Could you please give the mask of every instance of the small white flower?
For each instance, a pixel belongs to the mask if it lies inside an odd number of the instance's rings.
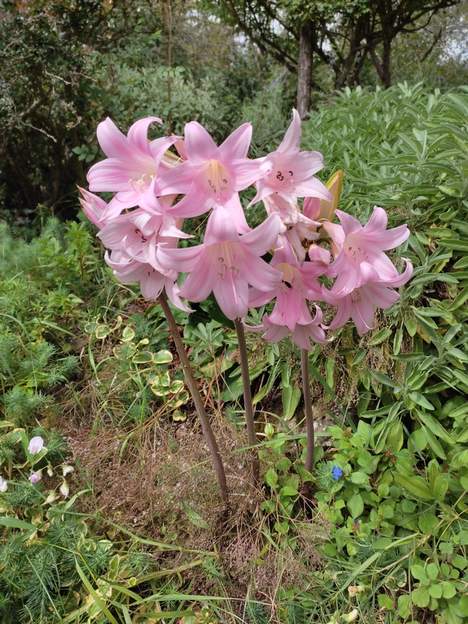
[[[0,475],[0,492],[4,493],[5,492],[8,490],[8,484],[6,480],[2,477]]]
[[[64,498],[67,498],[69,493],[69,487],[66,481],[64,479],[63,482],[60,487],[59,490],[61,494]]]
[[[42,471],[40,470],[32,473],[31,474],[29,477],[29,481],[33,484],[37,484],[42,478]]]
[[[42,437],[40,436],[34,436],[30,441],[28,446],[28,450],[30,454],[37,454],[41,452],[41,451],[44,447],[44,441]]]

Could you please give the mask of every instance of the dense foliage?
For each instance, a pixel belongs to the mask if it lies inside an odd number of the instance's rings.
[[[189,490],[203,489],[212,476],[207,463],[188,472],[182,463],[173,482],[168,474],[156,474],[151,485],[151,516],[134,525],[114,512],[101,513],[102,491],[113,484],[94,482],[86,470],[86,455],[73,462],[76,440],[86,428],[99,440],[111,434],[117,459],[128,470],[145,460],[143,439],[159,426],[169,438],[167,461],[183,446],[182,431],[197,435],[192,409],[159,309],[144,307],[133,289],[117,285],[100,261],[101,253],[90,229],[84,223],[49,220],[38,236],[14,237],[6,223],[1,227],[0,340],[1,426],[0,471],[9,488],[1,494],[0,607],[4,622],[230,622],[331,623],[352,622],[431,622],[461,624],[468,614],[466,492],[468,488],[466,333],[467,266],[468,95],[463,89],[443,94],[401,84],[387,91],[345,90],[322,106],[305,126],[305,147],[324,152],[330,173],[341,167],[346,173],[342,207],[360,217],[367,216],[374,204],[384,205],[397,222],[407,221],[413,233],[402,255],[411,258],[416,272],[397,306],[379,320],[377,329],[357,343],[347,326],[324,349],[317,347],[310,355],[316,416],[329,428],[318,436],[323,442],[314,483],[305,476],[297,352],[287,345],[267,346],[255,336],[250,336],[254,398],[265,440],[260,445],[264,486],[257,509],[249,508],[221,529],[203,505],[173,493],[184,479]],[[201,306],[183,328],[207,401],[222,408],[224,421],[234,432],[242,430],[240,372],[234,334],[211,304]],[[231,544],[249,544],[245,562],[233,573]],[[43,435],[47,448],[31,457],[27,441],[34,435]],[[34,485],[28,479],[31,470],[42,470],[43,479]],[[199,549],[190,542],[190,530],[197,532]],[[279,367],[278,348],[288,364]],[[115,503],[126,495],[121,485]],[[173,489],[162,488],[163,476]],[[107,450],[101,463],[111,461]],[[311,488],[312,507],[306,502]]]

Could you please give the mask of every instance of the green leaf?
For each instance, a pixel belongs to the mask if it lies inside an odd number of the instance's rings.
[[[278,483],[278,476],[276,472],[273,468],[269,468],[265,474],[265,481],[270,488],[275,489]]]
[[[421,393],[417,392],[410,392],[409,394],[409,398],[414,402],[422,407],[423,407],[427,409],[432,410],[436,409],[434,407]]]
[[[173,357],[171,352],[167,350],[161,350],[154,354],[154,360],[153,358],[154,363],[159,365],[162,364],[167,364],[172,362],[173,361]]]
[[[414,578],[420,581],[424,581],[427,579],[425,569],[423,565],[419,563],[416,563],[411,566],[410,570],[413,577]]]
[[[371,370],[371,375],[379,382],[387,386],[394,388],[395,386],[394,382],[385,374],[380,372]]]
[[[0,526],[4,526],[8,528],[12,528],[23,529],[33,532],[37,530],[36,526],[26,521],[6,516],[4,517],[0,517]]]
[[[411,596],[412,600],[415,605],[419,607],[424,608],[428,606],[430,601],[430,597],[429,593],[427,589],[423,587],[420,587],[412,591]]]
[[[391,335],[392,331],[390,328],[384,328],[375,333],[369,341],[369,346],[376,346],[380,344],[386,340]]]
[[[369,479],[368,475],[363,472],[359,471],[355,472],[354,472],[350,475],[349,479],[352,483],[360,485],[369,483]]]
[[[353,519],[354,519],[361,515],[364,509],[364,505],[362,497],[360,494],[355,494],[347,501],[347,506],[350,512]]]
[[[448,581],[442,581],[441,586],[442,584],[442,590],[443,596],[445,599],[449,599],[453,598],[456,594],[457,592],[455,584],[452,583]]]
[[[441,439],[452,446],[455,442],[447,431],[433,415],[426,412],[421,412],[417,412],[419,418],[423,423],[433,434]]]
[[[287,496],[289,497],[298,495],[298,490],[292,486],[288,485],[284,485],[280,490],[280,496]]]
[[[435,514],[429,511],[426,511],[418,516],[418,526],[422,533],[428,535],[432,535],[435,528],[438,524],[438,519]]]
[[[195,526],[199,528],[206,529],[210,528],[208,524],[200,514],[187,504],[183,503],[182,507],[190,522]]]
[[[428,501],[433,500],[433,496],[429,487],[429,484],[422,477],[418,476],[409,476],[397,473],[394,478],[396,482],[404,488],[411,494],[417,498]]]
[[[436,563],[432,562],[427,565],[426,570],[426,574],[428,578],[432,581],[436,580],[438,576],[439,572],[439,569]]]
[[[394,355],[398,355],[400,353],[402,341],[403,339],[403,331],[402,327],[399,327],[397,331],[395,333],[393,343],[393,351]]]

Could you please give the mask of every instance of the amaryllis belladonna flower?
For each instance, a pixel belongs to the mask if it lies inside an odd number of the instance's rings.
[[[401,295],[393,288],[404,285],[411,277],[413,270],[412,264],[407,259],[405,271],[399,275],[395,269],[393,277],[386,280],[380,280],[377,271],[368,266],[364,271],[364,283],[343,297],[335,297],[332,293],[328,293],[327,300],[338,309],[333,320],[329,325],[330,329],[336,329],[343,326],[350,318],[354,322],[359,335],[363,335],[375,327],[375,313],[377,309],[388,309],[398,301]]]
[[[165,268],[158,270],[149,264],[136,261],[121,251],[114,251],[110,253],[106,252],[105,259],[108,266],[112,269],[115,276],[121,283],[126,284],[138,283],[142,294],[145,299],[152,301],[156,301],[164,289],[170,301],[177,307],[186,312],[191,311],[181,300],[179,294],[179,288],[176,282],[177,278],[177,271]],[[172,241],[168,240],[166,244],[176,244],[176,239],[172,239]]]
[[[262,174],[262,161],[248,159],[247,154],[251,139],[252,127],[248,122],[238,128],[218,147],[210,135],[198,122],[193,121],[185,125],[184,136],[184,155],[186,159],[172,169],[165,171],[160,180],[161,194],[185,194],[184,198],[170,210],[172,215],[180,217],[191,217],[200,215],[219,205],[229,211],[231,219],[238,232],[243,233],[249,230],[240,201],[238,192],[253,184]]]
[[[272,196],[273,202],[276,196],[281,197],[285,200],[294,202],[297,197],[303,197],[312,196],[327,199],[331,198],[330,193],[324,184],[313,175],[323,168],[323,156],[318,152],[300,151],[301,127],[301,121],[298,112],[293,108],[293,119],[281,143],[277,149],[265,157],[264,166],[266,172],[265,176],[257,181],[257,193],[251,204]]]
[[[330,266],[330,272],[337,277],[331,291],[334,296],[341,297],[350,293],[367,281],[370,267],[381,281],[392,280],[398,275],[395,266],[384,252],[400,245],[409,237],[409,231],[406,224],[387,230],[387,215],[384,209],[374,206],[374,210],[367,224],[363,227],[356,218],[340,210],[335,211],[341,222],[341,227],[334,224],[332,228],[326,223],[322,226],[330,234],[338,251],[337,256]]]
[[[107,207],[105,217],[116,216],[126,209],[146,203],[151,204],[155,193],[154,183],[165,153],[168,149],[179,138],[173,136],[158,138],[149,142],[147,136],[148,128],[153,123],[162,123],[158,117],[147,117],[136,122],[131,126],[126,137],[109,117],[98,125],[97,132],[98,141],[107,158],[91,167],[88,173],[89,190],[93,192],[115,192],[116,194]]]
[[[206,299],[212,291],[224,314],[230,319],[242,318],[247,314],[249,303],[248,291],[250,285],[262,291],[270,291],[281,278],[280,272],[268,265],[261,257],[275,245],[281,226],[279,218],[275,215],[268,217],[261,225],[245,234],[240,235],[232,228],[231,215],[225,207],[217,207],[209,217],[203,244],[183,249],[160,249],[160,261],[169,268],[188,273],[186,280],[181,289],[181,295],[191,301],[197,302]]]

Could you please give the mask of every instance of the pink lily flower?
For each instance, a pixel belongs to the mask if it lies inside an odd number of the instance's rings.
[[[158,138],[150,142],[147,137],[148,127],[155,122],[161,124],[161,120],[156,117],[147,117],[136,122],[131,126],[126,137],[109,118],[100,123],[97,129],[97,136],[100,145],[107,158],[91,167],[87,175],[90,191],[96,192],[107,191],[117,193],[107,207],[106,218],[119,215],[124,209],[137,206],[144,202],[151,204],[155,192],[154,185],[164,155],[167,150],[179,138],[174,136]]]
[[[200,215],[219,205],[223,206],[229,210],[231,220],[239,233],[248,232],[249,230],[240,201],[238,192],[246,188],[262,175],[262,160],[248,160],[247,154],[251,139],[252,128],[249,123],[245,123],[235,130],[221,145],[217,146],[210,135],[198,122],[193,121],[185,125],[184,155],[186,159],[174,168],[165,172],[160,181],[161,194],[185,194],[184,198],[172,208],[171,214],[178,217],[192,217]]]
[[[89,221],[99,228],[102,228],[106,222],[105,216],[107,208],[107,204],[103,199],[83,188],[78,187],[81,196],[79,200],[83,211]]]
[[[275,305],[271,313],[268,317],[269,321],[275,325],[287,327],[289,331],[293,332],[297,324],[306,325],[313,321],[307,303],[308,299],[321,299],[321,287],[317,280],[318,276],[324,272],[322,265],[314,262],[299,262],[290,246],[286,243],[277,250],[271,262],[272,266],[281,272],[281,281],[277,283],[269,290],[261,290],[254,288],[250,291],[249,302],[250,306],[259,307],[276,298]]]
[[[375,271],[379,280],[384,282],[395,278],[398,274],[395,267],[384,251],[397,247],[409,237],[409,229],[403,225],[387,230],[387,215],[384,209],[374,206],[374,211],[366,225],[362,226],[357,219],[340,210],[336,211],[341,223],[341,227],[335,224],[325,223],[323,227],[331,237],[338,251],[336,258],[330,266],[330,273],[337,276],[331,292],[334,296],[341,297],[351,292],[366,282],[370,267]]]
[[[277,195],[265,198],[264,203],[267,214],[278,214],[284,226],[284,231],[282,234],[287,240],[300,260],[304,260],[306,255],[306,250],[303,245],[303,240],[316,240],[320,237],[317,231],[321,224],[307,217],[299,208],[296,201],[287,201],[282,197]]]
[[[142,296],[147,300],[153,301],[157,300],[163,289],[174,306],[186,312],[190,312],[190,309],[180,300],[180,290],[176,282],[177,278],[177,271],[164,269],[164,272],[155,269],[152,265],[139,262],[131,258],[121,251],[112,251],[110,255],[107,251],[105,257],[105,261],[112,270],[116,278],[123,284],[128,284],[139,283]]]
[[[286,325],[275,325],[268,316],[264,316],[261,325],[255,326],[246,326],[247,329],[251,331],[263,332],[263,336],[267,341],[276,343],[288,336],[299,348],[309,350],[313,347],[313,343],[326,343],[326,337],[322,323],[323,317],[322,312],[318,306],[316,306],[316,313],[309,323],[303,324],[296,324],[291,332]]]
[[[280,272],[270,266],[260,257],[275,245],[281,226],[279,218],[275,215],[268,217],[261,225],[245,234],[241,235],[234,231],[231,225],[231,215],[226,208],[219,206],[210,215],[203,244],[183,249],[172,249],[162,248],[160,252],[160,260],[166,267],[189,274],[181,289],[181,295],[191,301],[198,302],[204,300],[212,292],[224,314],[230,319],[242,318],[247,314],[249,305],[249,284],[261,291],[271,290],[281,278]]]
[[[375,313],[377,309],[389,309],[400,297],[399,293],[393,288],[401,286],[409,280],[413,271],[412,263],[407,260],[404,272],[400,275],[395,271],[393,278],[383,281],[379,280],[378,272],[371,267],[365,268],[366,276],[366,281],[361,285],[343,297],[335,297],[332,292],[324,291],[327,301],[338,308],[334,320],[329,324],[330,329],[336,329],[343,326],[350,318],[355,323],[359,336],[363,335],[375,327]]]
[[[277,195],[288,201],[294,202],[297,197],[313,196],[328,200],[332,199],[331,194],[323,183],[313,175],[323,168],[323,156],[318,152],[300,151],[301,127],[301,122],[298,112],[293,108],[293,119],[281,143],[277,149],[265,157],[266,175],[261,179],[257,181],[257,194],[250,204],[252,204],[271,196],[274,202]]]
[[[161,247],[166,245],[176,247],[178,238],[191,238],[177,227],[178,222],[170,216],[163,216],[159,214],[151,214],[144,210],[138,209],[129,213],[118,216],[107,222],[97,235],[108,250],[121,251],[130,258],[144,264],[149,264],[156,270],[164,273],[165,271],[158,259],[158,254]]]

